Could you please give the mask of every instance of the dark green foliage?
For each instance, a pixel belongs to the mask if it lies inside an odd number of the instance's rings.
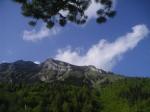
[[[89,112],[99,112],[100,108],[101,105],[99,100],[98,99],[99,96],[96,96],[95,91],[94,89],[90,88],[86,85],[78,86],[65,84],[63,83],[58,82],[56,83],[47,84],[43,83],[40,83],[32,85],[22,84],[17,85],[13,84],[14,85],[8,84],[0,84],[0,112]],[[85,110],[88,109],[88,111]]]
[[[78,24],[84,24],[86,21],[88,17],[85,13],[85,10],[90,6],[91,2],[91,0],[12,0],[21,4],[22,13],[24,16],[32,18],[33,20],[29,22],[30,25],[35,26],[37,22],[36,21],[40,19],[44,21],[47,25],[48,28],[52,28],[54,25],[58,23],[61,26],[65,26],[69,20],[69,22],[72,22]],[[99,9],[97,12],[98,17],[97,22],[100,23],[104,23],[109,17],[113,17],[116,13],[115,12],[112,8],[112,0],[96,0],[94,1],[98,4],[100,3],[105,6],[104,7],[103,9]],[[69,12],[65,15],[60,12],[60,11]]]
[[[88,86],[88,85],[84,84],[80,85],[72,84],[71,83],[67,81],[67,83],[58,81],[56,82],[51,83],[47,83],[21,84],[10,84],[6,83],[0,84],[0,112],[150,112],[150,79],[135,78],[124,78],[126,79],[121,79],[112,83],[106,83],[103,85],[98,86],[94,88]]]
[[[103,109],[105,109],[101,112],[149,112],[150,110],[150,79],[142,78],[128,78],[126,79],[122,79],[124,80],[117,81],[111,84],[109,84],[103,88],[101,88],[101,102],[103,102]]]

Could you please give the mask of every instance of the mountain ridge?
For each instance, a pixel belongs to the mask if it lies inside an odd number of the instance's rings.
[[[106,81],[112,82],[121,78],[122,80],[123,76],[120,76],[111,72],[107,72],[101,69],[96,68],[96,67],[91,65],[87,66],[78,66],[74,65],[61,61],[50,58],[48,58],[48,59],[39,64],[37,64],[31,61],[27,61],[19,60],[15,62],[11,63],[4,63],[0,64],[0,82],[19,83],[23,83],[21,82],[28,83],[38,82],[40,81],[49,83],[55,81],[71,81],[78,84],[87,83],[85,84],[93,85],[103,83]]]

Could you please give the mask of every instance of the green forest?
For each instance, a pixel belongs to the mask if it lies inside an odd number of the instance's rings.
[[[94,87],[91,87],[85,84],[79,85],[74,84],[70,84],[63,82],[43,83],[27,84],[8,84],[1,83],[0,86],[0,112],[150,112],[150,79],[146,78],[126,78],[113,82],[109,82],[98,85]]]

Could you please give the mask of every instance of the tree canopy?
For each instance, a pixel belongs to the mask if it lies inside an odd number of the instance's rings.
[[[54,25],[59,24],[60,26],[64,26],[69,22],[75,23],[80,25],[86,23],[87,19],[88,19],[88,15],[85,14],[85,12],[91,4],[92,0],[13,0],[16,2],[22,5],[21,6],[22,13],[24,16],[32,18],[31,22],[30,20],[29,23],[30,25],[35,26],[37,22],[39,19],[43,20],[46,24],[48,28],[52,28]],[[102,23],[106,22],[108,18],[112,17],[117,13],[112,9],[113,1],[111,0],[96,0],[94,1],[98,4],[102,4],[104,8],[100,8],[96,13],[97,13],[97,20],[96,18],[97,23]]]

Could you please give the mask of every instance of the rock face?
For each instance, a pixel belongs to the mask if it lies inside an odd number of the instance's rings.
[[[113,82],[111,81],[117,80],[124,77],[118,76],[120,75],[115,75],[112,73],[104,71],[105,70],[97,69],[96,67],[89,65],[91,66],[77,66],[64,62],[56,60],[49,58],[51,59],[48,59],[39,65],[34,63],[30,61],[22,61],[22,60],[14,62],[15,63],[4,63],[0,64],[0,82],[13,83],[31,83],[39,81],[47,82],[49,83],[55,81],[62,81],[74,83],[78,84],[82,84],[85,83],[94,85],[95,84],[99,84],[108,81]]]

